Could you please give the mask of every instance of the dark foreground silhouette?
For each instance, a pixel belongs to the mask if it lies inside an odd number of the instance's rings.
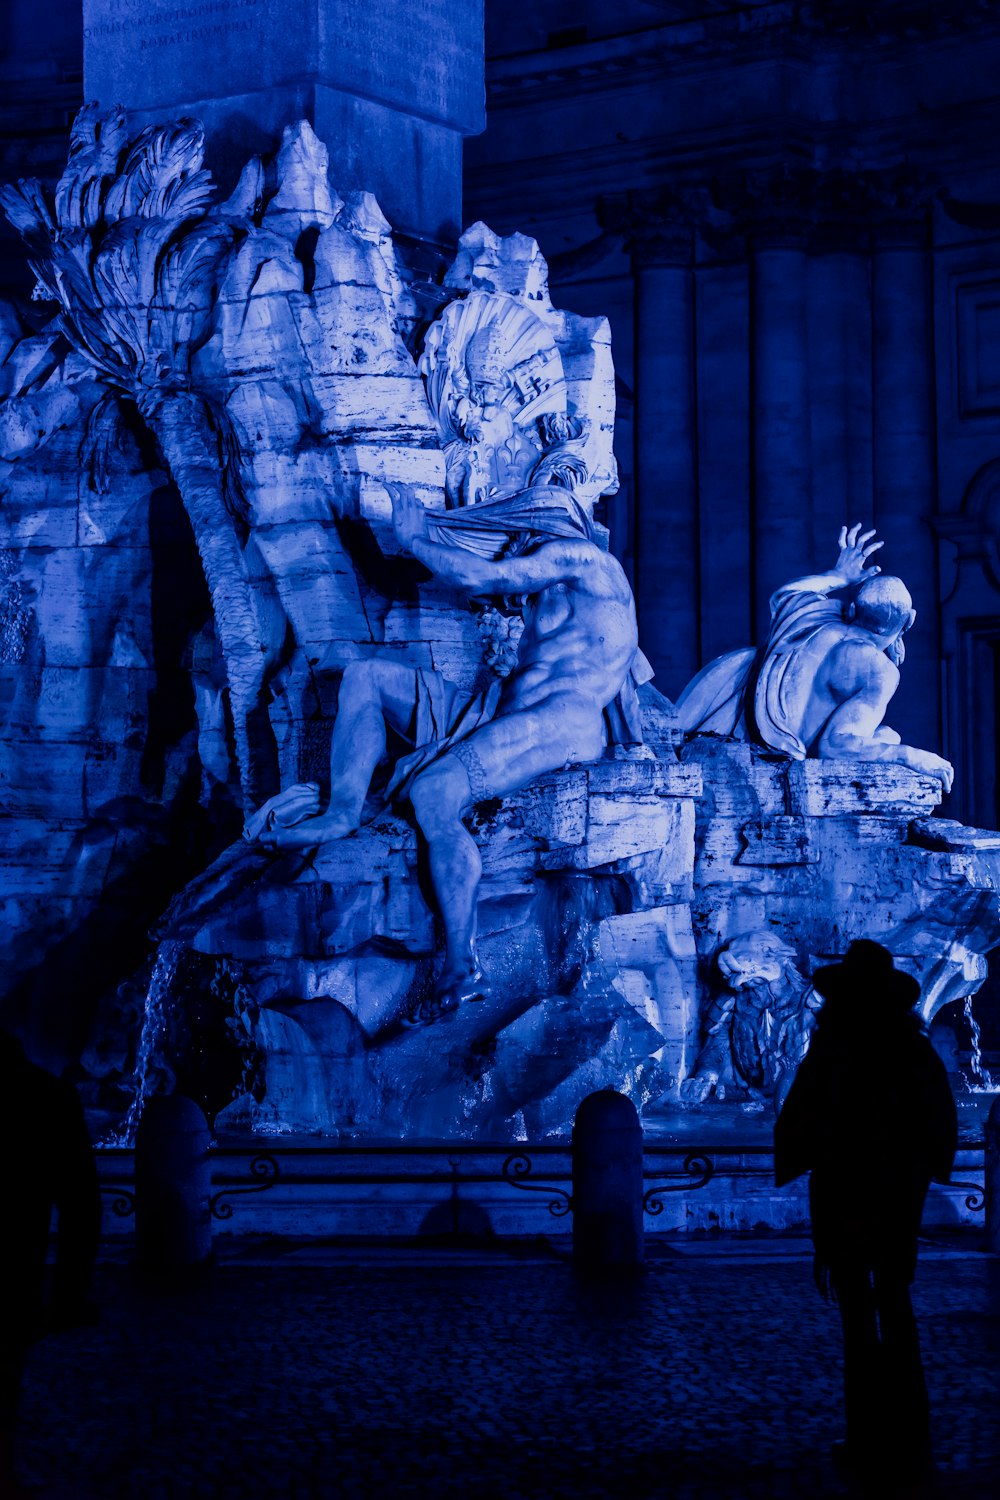
[[[96,1315],[88,1297],[100,1229],[101,1210],[95,1163],[79,1099],[73,1086],[31,1063],[16,1040],[0,1030],[0,1119],[8,1152],[3,1239],[2,1317],[0,1321],[0,1494],[19,1494],[13,1474],[13,1445],[18,1397],[25,1358],[30,1345],[45,1333],[93,1322]],[[57,1259],[48,1288],[46,1260],[53,1207],[58,1213]]]
[[[817,971],[813,983],[825,1000],[812,1044],[796,1075],[775,1127],[775,1172],[779,1187],[808,1171],[817,1285],[839,1303],[843,1329],[847,1439],[843,1460],[878,1492],[889,1494],[888,1483],[919,1481],[932,1473],[928,1400],[909,1288],[914,1278],[921,1213],[931,1180],[949,1181],[957,1143],[956,1112],[947,1074],[913,1008],[921,993],[914,978],[894,968],[891,954],[875,942],[853,942],[843,962]]]

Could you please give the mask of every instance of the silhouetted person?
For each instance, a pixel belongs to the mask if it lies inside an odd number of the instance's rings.
[[[71,1083],[57,1078],[29,1061],[18,1041],[0,1030],[0,1121],[7,1150],[2,1258],[7,1268],[0,1290],[0,1493],[19,1493],[13,1475],[13,1441],[20,1382],[27,1350],[44,1333],[95,1321],[95,1312],[87,1298],[100,1234],[101,1209],[95,1161],[79,1099]],[[48,1239],[53,1208],[58,1212],[57,1258],[46,1297]]]
[[[808,1171],[817,1286],[835,1295],[843,1321],[847,1436],[845,1456],[852,1469],[875,1482],[879,1494],[897,1494],[884,1487],[887,1479],[911,1480],[931,1472],[928,1401],[909,1289],[915,1274],[918,1232],[930,1180],[949,1181],[957,1142],[956,1110],[946,1072],[913,1008],[921,993],[915,979],[894,968],[891,954],[878,943],[855,941],[842,962],[819,970],[812,981],[825,1000],[810,1048],[798,1070],[775,1128],[775,1171],[779,1187]]]

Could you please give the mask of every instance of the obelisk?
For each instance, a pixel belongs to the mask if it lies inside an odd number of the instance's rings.
[[[461,227],[462,139],[485,128],[483,0],[84,0],[84,95],[105,108],[124,104],[136,126],[184,115],[202,119],[208,136],[208,162],[224,189],[251,154],[276,150],[284,125],[306,118],[330,150],[332,185],[341,193],[353,189],[371,190],[395,230],[433,243],[452,244]]]

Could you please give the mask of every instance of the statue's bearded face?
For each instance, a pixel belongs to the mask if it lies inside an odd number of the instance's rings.
[[[496,554],[497,558],[520,556],[530,553],[554,539],[555,533],[546,531],[521,530],[510,533]],[[580,540],[592,541],[593,537],[588,530],[586,513],[579,506],[567,505],[561,511],[572,528],[571,536],[578,536]]]
[[[543,539],[530,531],[511,532],[496,556],[503,558],[509,558],[523,555],[539,544]]]

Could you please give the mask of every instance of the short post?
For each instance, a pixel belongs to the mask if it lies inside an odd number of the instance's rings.
[[[209,1156],[210,1136],[206,1117],[195,1101],[181,1094],[167,1097],[155,1096],[147,1100],[136,1132],[135,1155],[135,1183],[137,1260],[146,1268],[159,1271],[182,1270],[203,1264],[211,1255],[211,1215],[210,1210],[211,1172]]]
[[[1000,1254],[1000,1094],[993,1101],[986,1124],[985,1157],[985,1203],[987,1246],[993,1253]]]
[[[573,1244],[575,1265],[582,1270],[626,1270],[640,1266],[643,1260],[643,1136],[636,1106],[624,1095],[607,1088],[589,1095],[578,1108],[572,1135]]]

